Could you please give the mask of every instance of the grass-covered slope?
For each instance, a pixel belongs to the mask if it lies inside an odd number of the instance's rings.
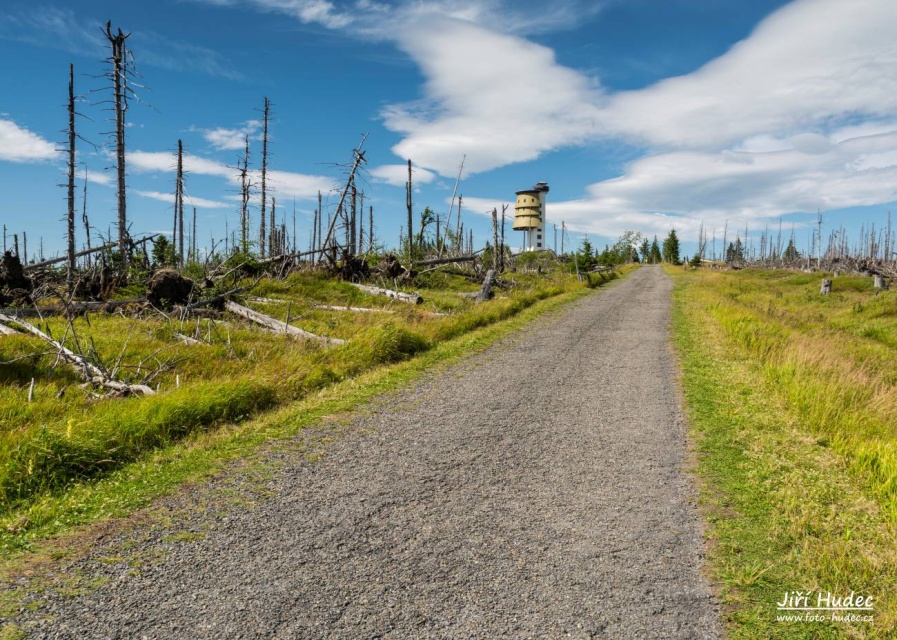
[[[720,585],[731,638],[888,638],[897,625],[897,468],[894,448],[897,441],[897,296],[892,292],[875,295],[870,278],[835,277],[832,295],[819,295],[820,273],[684,271],[670,270],[676,282],[674,332],[682,364],[686,406],[695,436],[698,474],[710,524],[710,571]],[[812,605],[828,593],[847,596],[851,591],[873,597],[873,612],[853,612],[873,620],[842,621],[831,611],[818,612],[826,621],[785,621],[776,605],[788,591],[811,592]]]

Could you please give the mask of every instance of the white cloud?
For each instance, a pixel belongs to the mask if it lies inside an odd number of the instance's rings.
[[[256,140],[260,139],[259,133],[263,124],[257,120],[250,120],[245,123],[243,127],[233,129],[221,127],[213,129],[201,130],[204,138],[217,150],[244,150],[247,136],[251,140]]]
[[[106,186],[111,185],[113,181],[112,175],[107,173],[95,172],[89,170],[80,174],[86,177],[87,181],[89,182]]]
[[[426,78],[424,100],[389,106],[382,113],[387,128],[404,135],[404,139],[392,149],[395,153],[446,176],[454,174],[462,155],[467,155],[466,169],[472,174],[512,163],[530,160],[551,149],[583,143],[596,133],[603,99],[596,85],[586,77],[557,63],[551,50],[518,37],[496,33],[468,22],[441,18],[419,21],[401,33],[399,45],[419,64]]]
[[[319,191],[326,194],[334,188],[334,180],[325,176],[302,174],[269,169],[267,173],[268,181],[268,187],[272,195],[279,198],[294,198],[308,200],[316,199]],[[255,173],[254,184],[259,185],[261,180],[260,174]]]
[[[176,168],[176,154],[169,152],[148,152],[137,150],[127,152],[127,166],[131,169],[138,172],[174,172]],[[224,177],[230,179],[238,173],[237,169],[226,165],[217,161],[211,160],[187,153],[183,155],[183,163],[184,171],[189,174],[206,175]]]
[[[313,175],[276,170],[267,171],[268,189],[272,196],[283,198],[294,198],[308,200],[316,199],[319,190],[326,194],[333,186],[333,180],[325,176]],[[191,154],[184,154],[183,159],[184,170],[188,174],[212,176],[225,178],[232,187],[240,185],[240,176],[238,170],[225,164]],[[134,151],[128,153],[127,159],[129,168],[138,172],[151,172],[174,173],[176,165],[176,155],[169,152],[156,152]],[[250,170],[250,181],[255,189],[261,184],[261,178],[259,170]]]
[[[232,204],[190,196],[186,193],[184,197],[185,206],[201,208],[232,208]],[[174,206],[174,194],[155,191],[144,191],[138,190],[134,192],[140,196],[161,201]]]
[[[389,164],[370,168],[369,173],[376,181],[387,183],[394,186],[400,187],[404,187],[408,179],[408,171],[407,164]],[[412,166],[412,179],[415,184],[429,184],[435,179],[436,175],[432,172],[418,167]]]
[[[13,121],[0,118],[0,160],[20,163],[37,162],[56,159],[59,155],[55,145],[27,129],[20,127]]]

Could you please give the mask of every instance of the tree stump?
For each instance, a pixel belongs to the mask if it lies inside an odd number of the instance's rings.
[[[888,290],[888,284],[886,280],[882,275],[878,274],[874,274],[874,288],[877,290]]]
[[[487,272],[480,291],[475,300],[477,302],[483,302],[492,298],[493,294],[491,290],[495,274],[495,270],[491,269],[487,271]]]
[[[828,295],[831,291],[832,281],[829,279],[823,279],[820,291],[820,295]]]

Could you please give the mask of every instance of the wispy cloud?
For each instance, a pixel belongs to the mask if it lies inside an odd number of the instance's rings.
[[[543,33],[568,28],[580,23],[584,18],[598,13],[606,3],[593,0],[516,0],[391,0],[387,1],[369,0],[351,0],[342,2],[327,0],[247,0],[240,2],[233,0],[192,0],[198,3],[222,7],[250,5],[261,11],[274,12],[294,18],[304,24],[317,24],[330,29],[340,29],[357,35],[384,40],[394,40],[397,31],[422,19],[441,17],[468,22],[506,33],[523,34]]]
[[[113,181],[113,178],[111,174],[87,170],[86,172],[82,172],[80,176],[85,176],[88,182],[99,184],[105,186],[111,185]]]
[[[233,207],[231,204],[192,196],[185,194],[184,199],[185,205],[200,208],[211,208],[218,209],[225,208],[229,209]],[[157,200],[174,206],[174,194],[155,191],[138,191],[134,192],[140,196]]]
[[[263,124],[258,120],[249,120],[242,127],[236,128],[228,128],[220,127],[212,129],[202,129],[200,130],[204,138],[217,150],[240,150],[244,148],[247,135],[251,141],[260,139],[259,133]]]
[[[80,20],[73,11],[54,7],[44,7],[18,11],[6,11],[0,14],[0,38],[7,40],[27,43],[43,47],[59,49],[74,53],[84,53],[101,52],[105,42],[100,23],[90,21]]]
[[[38,162],[56,159],[59,155],[55,145],[25,128],[19,126],[11,120],[0,119],[0,160],[21,163]]]
[[[407,183],[408,177],[408,169],[406,164],[389,164],[370,168],[369,173],[374,180],[395,186],[402,187]],[[436,178],[436,174],[428,170],[413,166],[412,171],[412,178],[415,184],[429,184]]]
[[[0,39],[22,42],[46,48],[59,49],[76,54],[87,54],[94,57],[103,57],[108,45],[104,32],[104,24],[96,20],[84,19],[70,9],[47,6],[17,12],[11,11],[0,14]],[[180,72],[192,72],[241,81],[245,77],[221,54],[211,49],[200,45],[175,41],[152,31],[134,32],[127,42],[133,49],[138,66],[144,64]],[[127,25],[115,25],[125,30]]]
[[[334,183],[333,179],[325,176],[306,174],[270,169],[267,173],[268,189],[272,196],[280,198],[295,198],[305,200],[314,200],[319,190],[327,194],[333,187]],[[211,176],[225,178],[232,188],[240,186],[239,170],[223,163],[191,154],[184,154],[183,159],[184,170],[188,174]],[[128,153],[127,159],[129,167],[136,172],[150,172],[173,173],[176,166],[176,156],[169,152],[147,152],[138,150]],[[251,184],[259,185],[261,181],[260,171],[252,170],[249,175]]]

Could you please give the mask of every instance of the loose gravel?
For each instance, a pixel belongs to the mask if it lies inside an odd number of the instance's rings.
[[[703,540],[692,482],[685,470],[687,455],[685,428],[679,411],[674,360],[669,347],[670,281],[658,267],[638,269],[619,283],[521,331],[486,350],[381,400],[374,409],[351,424],[318,433],[319,455],[309,456],[300,447],[268,454],[277,469],[254,498],[239,507],[214,504],[241,481],[238,467],[207,487],[193,487],[171,501],[172,521],[161,527],[140,526],[102,538],[88,554],[65,569],[99,585],[77,596],[45,595],[37,611],[23,611],[15,622],[33,638],[295,638],[299,639],[452,638],[718,638],[720,609],[702,572]]]

